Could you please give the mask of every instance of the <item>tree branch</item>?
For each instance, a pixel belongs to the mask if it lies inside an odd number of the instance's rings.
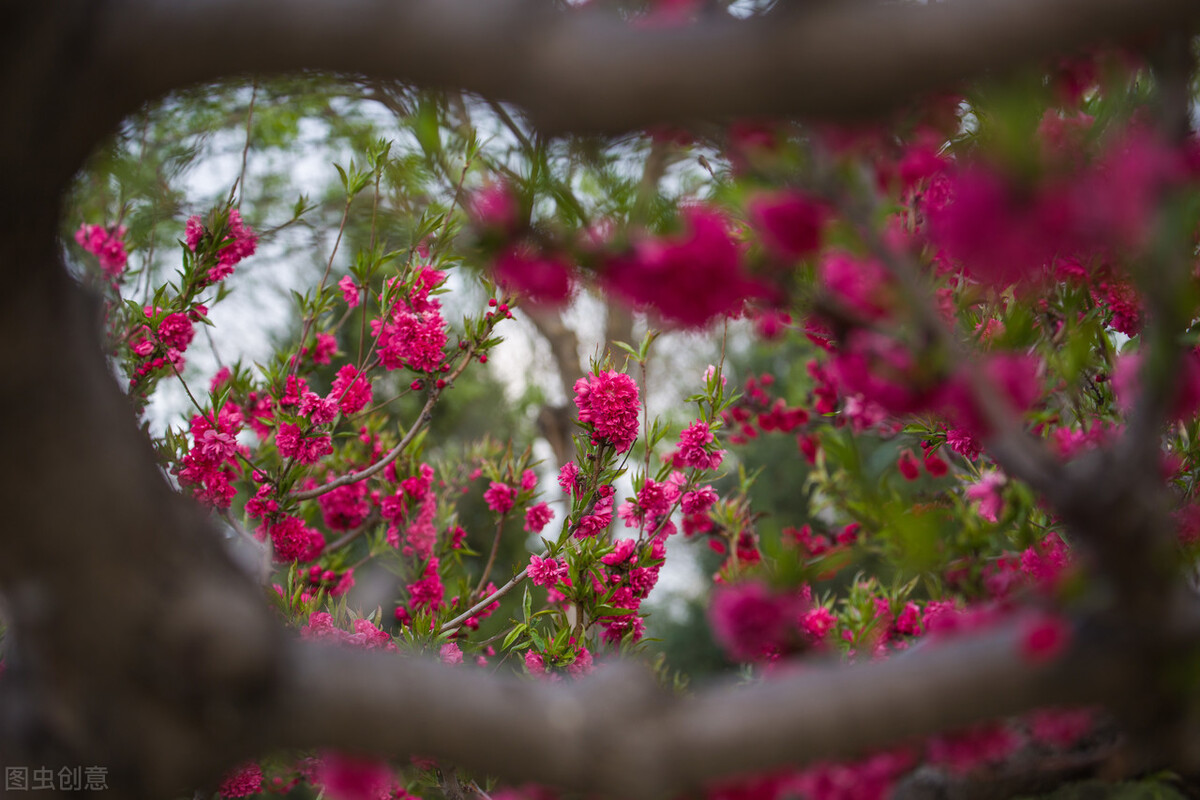
[[[1058,663],[1033,664],[1021,655],[1022,626],[1017,623],[969,638],[930,646],[889,659],[845,667],[835,663],[802,665],[786,677],[746,686],[719,684],[686,699],[660,691],[647,673],[622,663],[603,664],[594,677],[574,685],[540,683],[465,669],[447,670],[429,662],[347,650],[303,646],[285,662],[295,666],[282,686],[278,743],[305,748],[330,742],[395,755],[412,753],[441,758],[517,781],[530,780],[617,796],[648,798],[677,795],[717,778],[830,758],[849,757],[932,733],[1043,706],[1100,702],[1128,688],[1137,655],[1120,648],[1099,649],[1084,641]],[[372,692],[345,692],[346,685],[372,686]]]
[[[725,116],[778,114],[847,117],[873,114],[908,102],[914,93],[946,88],[957,81],[1107,40],[1121,40],[1194,22],[1200,7],[1190,0],[975,0],[929,4],[818,3],[748,21],[718,20],[684,28],[642,30],[595,11],[558,12],[519,0],[255,0],[111,0],[97,33],[101,58],[97,79],[125,111],[182,85],[242,74],[319,69],[402,79],[426,85],[458,86],[522,105],[543,130],[624,131],[658,123]]]

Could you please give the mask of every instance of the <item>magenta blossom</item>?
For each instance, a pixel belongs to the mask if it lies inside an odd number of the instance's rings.
[[[786,259],[802,258],[818,250],[821,244],[822,230],[828,217],[828,211],[824,205],[809,197],[794,191],[754,196],[747,204],[752,224],[758,231],[765,246],[776,256]]]
[[[76,242],[85,250],[97,256],[102,269],[108,277],[115,279],[123,272],[127,263],[127,256],[123,240],[127,229],[123,226],[108,228],[97,225],[83,224],[75,234]]]
[[[980,516],[984,519],[994,523],[998,521],[998,517],[1002,510],[1003,501],[1000,491],[1006,481],[1003,474],[994,470],[985,470],[982,475],[980,481],[966,488],[967,498],[978,503],[977,509]]]
[[[779,654],[784,650],[793,632],[798,599],[790,595],[773,594],[761,583],[746,583],[741,585],[721,587],[714,593],[709,619],[716,640],[733,660],[752,661],[766,659]]]
[[[505,514],[513,507],[516,494],[515,490],[506,484],[498,481],[492,481],[484,494],[484,499],[489,509],[500,514]]]
[[[604,371],[578,380],[575,385],[575,403],[580,410],[579,421],[592,427],[594,442],[612,444],[619,454],[630,449],[638,434],[639,391],[636,383],[627,375],[613,371]]]
[[[631,252],[609,259],[605,272],[605,280],[612,291],[632,304],[652,309],[668,323],[691,328],[702,327],[717,317],[737,315],[746,300],[765,296],[764,287],[744,273],[740,248],[730,235],[727,220],[716,209],[693,207],[683,211],[684,231],[680,236],[641,240]]]
[[[255,762],[249,762],[234,769],[224,777],[218,789],[222,797],[231,799],[247,797],[261,792],[263,775],[261,767]]]
[[[559,306],[567,301],[571,293],[571,279],[568,266],[558,257],[541,254],[524,248],[510,247],[497,256],[493,268],[497,282],[504,287],[520,293],[536,305]]]

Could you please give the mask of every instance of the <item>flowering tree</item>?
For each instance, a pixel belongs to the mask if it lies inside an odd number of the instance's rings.
[[[6,625],[0,761],[53,776],[44,791],[71,792],[72,770],[91,764],[120,795],[326,793],[336,797],[532,795],[577,790],[634,796],[875,797],[1038,792],[1077,777],[1194,773],[1195,558],[1198,383],[1196,241],[1200,147],[1189,126],[1195,100],[1189,2],[1015,2],[751,9],[748,21],[674,2],[608,17],[589,10],[387,2],[68,2],[16,9],[1,97],[12,114],[1,142],[12,207],[0,238],[5,273],[6,531],[0,538]],[[385,77],[448,85],[523,105],[536,129],[506,106],[455,93],[411,104],[412,143],[367,143],[339,173],[344,211],[319,284],[296,297],[298,336],[265,364],[228,363],[201,384],[186,366],[211,311],[289,218],[254,219],[241,181],[218,206],[132,232],[124,223],[137,198],[59,224],[60,198],[98,138],[144,102],[191,81],[304,67],[354,71],[386,99]],[[543,320],[584,291],[602,294],[635,313],[644,337],[615,344],[571,382],[573,446],[557,446],[554,482],[520,441],[440,448],[432,426],[520,313]],[[709,614],[713,636],[743,680],[694,690],[672,664],[646,668],[646,605],[674,540],[717,553]],[[787,356],[749,375],[716,358],[676,419],[650,418],[648,361],[660,330],[724,332],[737,319]],[[756,443],[786,437],[792,496],[765,515],[749,464]],[[148,440],[137,424],[156,389],[186,386],[187,424]],[[414,152],[451,180],[420,200],[398,190]],[[641,169],[555,131],[643,130],[651,132],[605,142]],[[657,185],[671,162],[700,165],[674,194]],[[448,314],[451,285],[477,287],[460,324]],[[154,269],[153,243],[175,240],[170,279]],[[506,156],[476,134],[483,123],[503,127]],[[988,68],[1025,67],[984,85],[963,82]],[[373,566],[396,577],[365,594]],[[344,233],[351,267],[334,269]]]

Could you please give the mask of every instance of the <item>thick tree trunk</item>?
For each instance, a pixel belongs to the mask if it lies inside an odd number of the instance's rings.
[[[9,218],[0,230],[0,263],[20,271],[0,296],[0,334],[6,344],[0,356],[0,416],[4,421],[0,499],[5,511],[5,532],[0,538],[0,581],[5,599],[7,671],[5,675],[0,762],[12,766],[100,766],[129,796],[168,796],[203,783],[245,751],[247,730],[276,685],[282,636],[258,590],[236,566],[196,507],[173,492],[156,466],[152,448],[135,426],[130,406],[115,385],[98,348],[99,308],[66,275],[56,254],[54,215],[43,208],[18,231]]]
[[[130,796],[165,796],[198,785],[244,752],[243,728],[270,692],[282,638],[255,586],[240,573],[197,508],[171,491],[99,349],[100,307],[64,271],[58,239],[60,198],[81,161],[121,112],[100,90],[106,79],[91,57],[92,34],[108,3],[64,0],[53,3],[18,3],[8,13],[2,42],[0,167],[5,189],[0,195],[0,350],[0,501],[5,516],[0,541],[0,584],[4,599],[6,672],[0,684],[0,763],[14,767],[99,767]]]

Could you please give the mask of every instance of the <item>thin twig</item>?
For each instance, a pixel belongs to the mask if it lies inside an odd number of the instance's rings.
[[[292,497],[297,500],[307,500],[323,495],[334,489],[366,479],[379,472],[398,457],[411,443],[419,432],[432,420],[432,410],[444,390],[435,384],[417,418],[398,444],[386,453],[381,459],[362,470],[344,475],[330,482],[312,489],[293,493]],[[473,345],[466,350],[458,367],[450,373],[446,381],[446,388],[450,387],[470,362],[477,348]]]
[[[485,587],[489,575],[495,562],[505,522],[507,518],[507,512],[501,514],[497,522],[496,529],[489,556],[481,574],[479,581],[471,595],[478,594]]]
[[[350,210],[353,200],[353,196],[347,198],[337,235],[329,256],[325,270],[317,289],[316,298],[320,298],[323,292],[332,268],[332,264],[341,242],[347,223]],[[294,377],[298,372],[301,354],[309,333],[316,319],[316,313],[307,316],[301,333],[299,349],[291,364],[291,373]]]
[[[523,581],[528,576],[528,566],[509,581],[463,613],[442,625],[439,629],[439,635],[448,635],[456,632],[463,622],[482,611],[489,605],[505,595]]]
[[[245,141],[242,154],[241,168],[237,181],[238,191],[237,207],[240,211],[242,201],[245,195],[244,182],[247,168],[248,154],[251,142],[252,122],[255,106],[257,91],[257,80],[251,80],[252,92],[247,111],[245,123]]]

